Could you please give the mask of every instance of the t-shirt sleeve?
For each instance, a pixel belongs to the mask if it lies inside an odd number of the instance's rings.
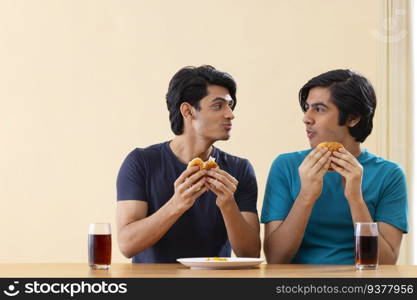
[[[380,199],[376,208],[375,221],[379,221],[387,223],[398,228],[404,232],[408,232],[408,224],[407,217],[408,213],[407,204],[407,191],[405,175],[402,169],[398,165],[389,176],[388,174]]]
[[[143,156],[140,149],[136,149],[130,152],[122,164],[117,177],[117,200],[138,200],[147,201],[146,186],[146,171]]]
[[[239,180],[237,190],[235,196],[236,201],[240,211],[246,211],[253,212],[257,214],[257,205],[256,207],[258,192],[257,183],[255,173],[253,168],[250,162],[246,159],[244,159],[242,164],[241,171],[241,177],[237,179]]]
[[[266,223],[277,220],[284,220],[288,214],[294,201],[291,195],[290,185],[288,177],[289,172],[287,164],[285,162],[285,158],[278,156],[274,161],[271,167],[268,177],[264,197],[261,218],[261,223]]]

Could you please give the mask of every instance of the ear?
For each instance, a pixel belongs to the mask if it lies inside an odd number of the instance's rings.
[[[357,125],[361,119],[361,117],[358,117],[350,116],[347,122],[347,126],[349,127],[353,127]]]
[[[184,102],[180,105],[180,111],[185,121],[185,119],[193,118],[193,108],[189,103],[185,102]]]

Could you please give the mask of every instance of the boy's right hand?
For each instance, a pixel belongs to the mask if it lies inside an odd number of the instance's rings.
[[[307,156],[299,167],[299,174],[301,182],[300,196],[307,201],[311,203],[314,203],[320,195],[322,191],[324,174],[328,171],[331,161],[330,159],[331,153],[327,148],[321,147],[315,147]]]
[[[190,208],[194,203],[197,198],[207,191],[207,189],[204,185],[206,181],[205,180],[205,176],[207,173],[207,169],[199,170],[198,165],[193,167],[185,170],[177,179],[174,183],[174,188],[175,192],[171,199],[177,208],[182,212],[184,212]]]

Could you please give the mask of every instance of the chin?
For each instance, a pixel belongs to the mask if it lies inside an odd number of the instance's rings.
[[[314,149],[319,143],[314,142],[310,140],[309,141],[309,142],[311,149]]]
[[[222,136],[217,138],[216,140],[223,141],[229,140],[230,139],[230,135],[224,135]]]
[[[317,139],[314,141],[310,140],[309,142],[312,149],[316,148],[320,143],[327,142],[337,142],[342,143],[338,140],[340,139],[330,138],[325,138],[323,139],[317,140]]]

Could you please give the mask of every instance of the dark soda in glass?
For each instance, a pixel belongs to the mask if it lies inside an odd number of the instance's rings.
[[[111,234],[88,234],[88,248],[89,266],[93,268],[100,269],[106,269],[110,266],[111,262]]]
[[[357,266],[361,269],[375,268],[378,264],[378,236],[356,236],[355,258],[355,262]]]

